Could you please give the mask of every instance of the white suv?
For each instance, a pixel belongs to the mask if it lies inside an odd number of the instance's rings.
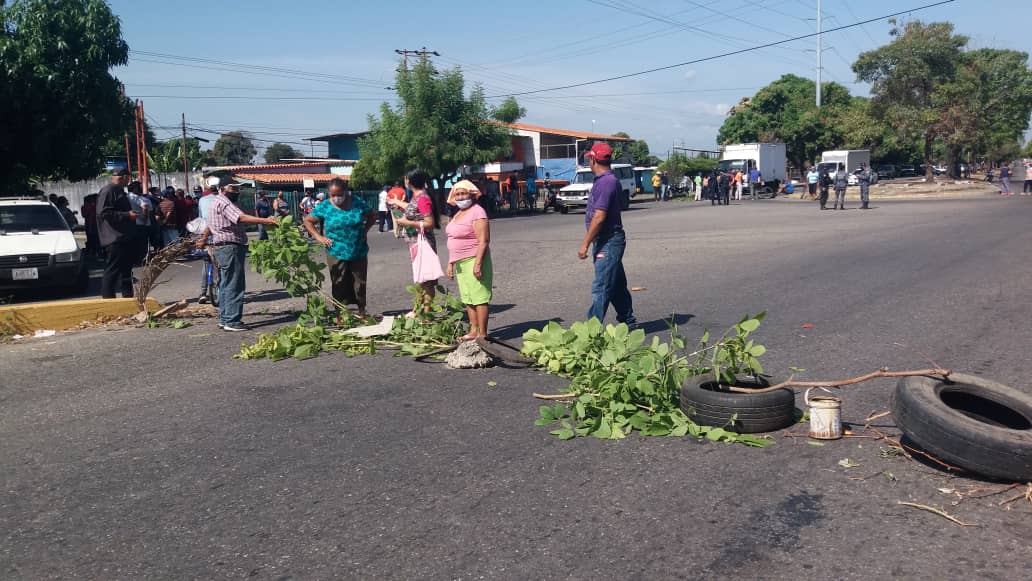
[[[0,290],[18,290],[32,288],[54,287],[77,291],[84,290],[88,283],[88,273],[85,267],[81,250],[69,226],[56,207],[38,199],[22,199],[0,198]]]
[[[572,208],[586,208],[588,198],[595,176],[589,168],[578,168],[571,183],[561,189],[557,197],[557,203],[561,213],[566,213]],[[611,167],[612,172],[619,180],[622,188],[621,207],[625,210],[629,207],[630,199],[635,191],[635,183],[633,166],[629,164],[614,163]]]

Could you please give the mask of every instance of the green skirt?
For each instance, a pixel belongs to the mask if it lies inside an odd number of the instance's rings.
[[[476,258],[472,257],[453,262],[454,275],[459,287],[462,302],[467,305],[478,305],[489,304],[492,298],[493,269],[490,254],[484,257],[481,269],[481,278],[477,279],[473,272]]]

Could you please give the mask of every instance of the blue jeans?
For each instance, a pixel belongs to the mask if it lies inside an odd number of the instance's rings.
[[[240,324],[242,319],[245,289],[245,263],[247,246],[238,244],[226,244],[215,247],[214,252],[220,273],[219,298],[219,316],[221,325],[234,324]]]
[[[626,245],[625,233],[621,230],[606,236],[600,235],[595,241],[593,255],[595,274],[592,286],[592,303],[587,315],[588,319],[596,318],[603,322],[609,305],[611,302],[617,314],[617,321],[633,325],[637,322],[633,313],[632,300],[628,287],[622,260]]]
[[[258,224],[258,240],[267,240],[269,239],[265,224]]]

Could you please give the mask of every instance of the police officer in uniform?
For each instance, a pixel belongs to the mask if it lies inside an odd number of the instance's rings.
[[[834,187],[836,198],[836,209],[843,210],[845,209],[844,204],[846,189],[848,185],[848,175],[843,165],[840,165],[834,176]]]
[[[871,172],[865,163],[862,163],[860,167],[861,170],[858,175],[860,191],[860,196],[862,204],[861,209],[865,210],[869,209],[869,191],[871,179]]]
[[[826,205],[829,195],[829,188],[832,181],[826,170],[822,170],[818,179],[820,193],[819,198],[820,210],[827,210]]]

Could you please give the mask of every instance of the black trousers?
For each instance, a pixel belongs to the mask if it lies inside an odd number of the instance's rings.
[[[106,246],[107,260],[101,282],[101,297],[107,299],[115,298],[116,288],[120,288],[123,298],[129,298],[134,296],[132,274],[133,263],[139,252],[135,247],[133,237],[128,236],[122,241]]]
[[[378,211],[378,228],[379,232],[390,231],[394,229],[392,217],[390,211]]]
[[[819,201],[821,209],[825,207],[829,196],[829,192],[827,188],[821,187],[820,192]]]

